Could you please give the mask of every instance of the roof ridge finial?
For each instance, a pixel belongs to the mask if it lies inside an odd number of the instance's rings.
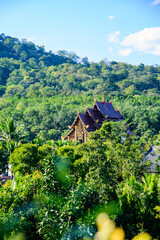
[[[103,104],[105,102],[104,97],[103,95],[102,100]]]

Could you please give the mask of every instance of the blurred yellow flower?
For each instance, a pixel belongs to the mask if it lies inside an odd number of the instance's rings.
[[[125,234],[124,230],[119,227],[116,228],[115,225],[114,221],[112,221],[106,213],[101,213],[97,216],[96,221],[96,223],[98,228],[98,232],[95,234],[94,239],[97,240],[124,240],[125,238]],[[144,232],[146,233],[142,233],[135,236],[132,240],[151,240],[152,238],[149,233]]]
[[[110,240],[124,240],[125,236],[125,234],[124,230],[119,227],[118,227],[111,233]]]
[[[97,217],[96,219],[96,223],[98,228],[98,232],[96,233],[95,238],[97,240],[108,240],[112,232],[114,231],[115,227],[115,223],[110,219],[108,215],[104,213],[100,213]]]
[[[135,236],[132,240],[150,240],[153,238],[149,235],[151,234],[149,234],[145,232],[146,233],[142,233]]]

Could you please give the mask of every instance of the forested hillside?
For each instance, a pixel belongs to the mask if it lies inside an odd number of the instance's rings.
[[[30,134],[30,139],[35,138],[39,133],[44,134],[46,139],[58,139],[72,122],[78,111],[84,112],[86,107],[91,107],[95,100],[101,100],[104,95],[106,101],[112,101],[115,109],[119,109],[125,118],[132,122],[132,128],[136,130],[140,135],[152,136],[160,131],[160,66],[145,66],[142,64],[135,66],[128,64],[114,61],[110,62],[102,61],[98,63],[89,62],[87,58],[80,59],[76,54],[72,52],[60,51],[56,54],[51,52],[46,52],[43,46],[36,46],[31,42],[27,42],[24,38],[21,42],[18,39],[0,34],[0,121],[5,121],[6,117],[13,116],[15,120],[25,124],[26,129]]]

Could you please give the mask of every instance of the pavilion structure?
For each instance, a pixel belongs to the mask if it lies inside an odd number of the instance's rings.
[[[102,125],[105,120],[108,121],[120,121],[124,119],[119,111],[115,111],[112,105],[112,102],[107,102],[101,101],[103,102],[96,101],[94,104],[93,108],[87,108],[85,112],[86,113],[78,113],[73,123],[70,128],[71,129],[69,133],[63,138],[69,140],[67,141],[72,141],[86,143],[89,133],[101,128]]]

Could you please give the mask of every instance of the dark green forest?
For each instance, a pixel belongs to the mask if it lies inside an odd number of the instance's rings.
[[[4,174],[10,162],[15,180],[6,182],[0,186],[0,239],[10,239],[17,235],[17,239],[43,239],[47,240],[56,239],[94,239],[95,232],[102,232],[96,225],[95,220],[97,215],[102,212],[107,213],[117,226],[125,231],[126,239],[131,239],[136,235],[143,232],[147,232],[155,239],[160,239],[160,193],[158,169],[156,174],[148,174],[151,163],[144,160],[146,154],[152,144],[160,145],[160,65],[147,66],[142,63],[137,66],[121,62],[103,60],[98,63],[89,62],[87,57],[81,59],[76,53],[63,50],[53,53],[52,51],[46,52],[44,46],[37,46],[33,43],[1,34],[0,39],[0,171]],[[65,141],[60,139],[68,132],[68,125],[71,125],[78,112],[85,112],[86,107],[92,107],[95,101],[101,101],[103,96],[106,102],[112,102],[115,109],[120,111],[126,121],[120,122],[105,122],[101,129],[91,134],[86,144],[77,144]],[[128,134],[128,126],[132,130],[132,134]]]

